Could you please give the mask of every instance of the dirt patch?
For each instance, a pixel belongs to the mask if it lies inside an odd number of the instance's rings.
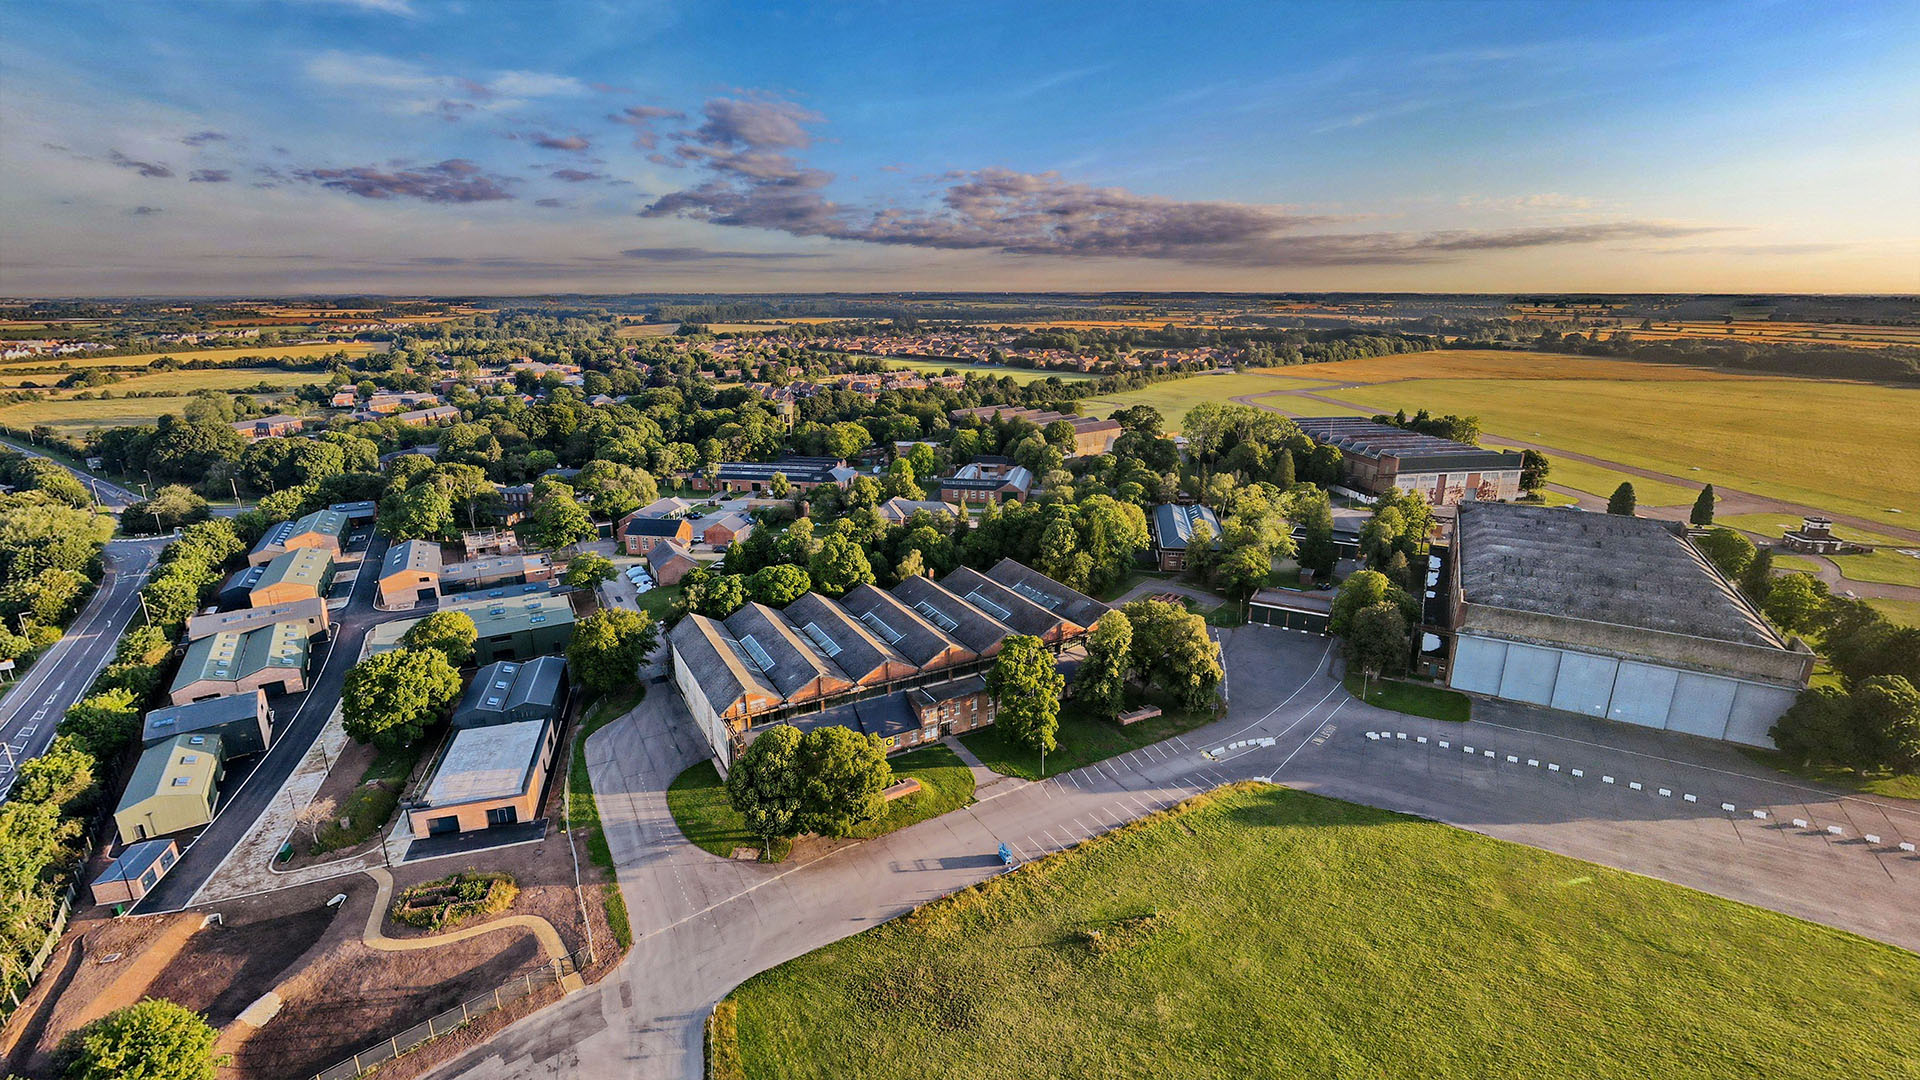
[[[230,1023],[246,1006],[276,984],[282,975],[319,938],[338,913],[321,902],[290,914],[241,923],[230,920],[201,929],[189,949],[180,952],[155,981],[169,999],[205,1015],[209,1023],[217,1028]]]
[[[42,1009],[30,998],[28,1004],[37,1023],[36,1038],[15,1048],[12,1069],[25,1076],[47,1075],[52,1052],[64,1035],[118,1008],[138,1002],[159,982],[157,975],[183,951],[201,923],[202,915],[186,913],[137,919],[101,920],[72,937],[64,948],[80,952],[77,963],[71,954],[54,959],[50,969],[70,974],[62,984],[47,978],[36,989],[49,1007]]]

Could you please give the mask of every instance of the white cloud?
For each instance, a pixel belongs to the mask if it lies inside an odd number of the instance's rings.
[[[308,58],[304,74],[315,83],[346,93],[386,99],[389,106],[401,112],[447,114],[446,103],[493,111],[502,111],[542,98],[581,96],[590,92],[585,84],[569,76],[522,70],[501,71],[483,79],[434,72],[416,63],[378,54],[328,50]]]

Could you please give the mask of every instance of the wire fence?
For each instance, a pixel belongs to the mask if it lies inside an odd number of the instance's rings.
[[[435,1038],[447,1035],[470,1021],[528,997],[540,990],[559,983],[595,961],[593,951],[588,947],[515,976],[486,992],[471,998],[313,1075],[312,1080],[350,1080]]]
[[[4,996],[0,996],[0,1027],[8,1022],[19,1008],[48,963],[65,930],[76,896],[76,885],[69,884],[63,893],[56,908],[47,934],[41,946],[26,968],[17,978],[8,980]]]

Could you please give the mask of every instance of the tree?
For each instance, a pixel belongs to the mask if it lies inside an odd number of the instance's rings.
[[[1530,449],[1522,449],[1521,473],[1519,487],[1525,492],[1536,493],[1544,486],[1551,469],[1550,461],[1543,453]]]
[[[1056,748],[1060,700],[1065,683],[1044,643],[1037,636],[1013,635],[1007,638],[987,678],[988,689],[996,703],[995,723],[1015,743],[1043,754]]]
[[[186,485],[171,484],[160,487],[151,499],[130,505],[122,513],[122,519],[131,528],[141,528],[158,518],[158,529],[163,532],[169,532],[178,527],[206,520],[209,515],[208,502]]]
[[[797,758],[801,781],[801,800],[796,822],[798,830],[835,838],[848,836],[856,826],[877,819],[885,810],[884,790],[892,783],[893,775],[885,754],[884,742],[877,736],[860,733],[844,726],[822,726],[806,733],[800,741]]]
[[[1856,727],[1862,738],[1862,746],[1871,756],[1871,763],[1906,772],[1920,771],[1920,692],[1906,679],[1896,675],[1868,678],[1852,691],[1851,702]]]
[[[812,577],[817,590],[832,596],[840,596],[858,585],[875,582],[875,576],[864,550],[848,536],[835,532],[829,534],[811,560]]]
[[[703,567],[689,572],[682,580],[685,602],[689,611],[711,618],[724,618],[740,608],[747,600],[744,576],[722,573]]]
[[[37,757],[20,761],[18,765],[18,778],[11,792],[11,798],[25,802],[47,804],[65,810],[93,788],[95,758],[73,738],[62,734],[56,737],[45,752]]]
[[[770,476],[768,492],[773,499],[785,499],[789,497],[792,490],[790,480],[783,472],[777,471]]]
[[[1408,624],[1398,604],[1384,600],[1359,610],[1353,615],[1345,639],[1345,652],[1349,664],[1358,668],[1369,677],[1381,674],[1397,674],[1405,665],[1410,648]]]
[[[477,640],[477,628],[471,616],[463,611],[437,611],[416,622],[403,634],[398,643],[402,649],[431,649],[440,652],[455,668],[463,666],[473,657]]]
[[[811,579],[807,571],[791,564],[780,563],[764,567],[747,578],[747,592],[755,601],[775,607],[785,607],[811,589]]]
[[[1754,604],[1764,606],[1773,586],[1772,563],[1772,553],[1770,549],[1759,549],[1741,573],[1738,583],[1740,589]]]
[[[1757,552],[1755,545],[1741,533],[1727,527],[1715,527],[1694,541],[1696,547],[1729,579],[1738,581],[1754,559]]]
[[[584,552],[571,560],[563,580],[567,586],[579,589],[592,589],[616,576],[617,571],[611,559],[597,552]]]
[[[1709,483],[1705,485],[1699,494],[1690,512],[1689,523],[1698,527],[1710,526],[1713,522],[1715,510],[1715,495],[1713,485]]]
[[[1213,570],[1222,555],[1219,540],[1213,527],[1204,520],[1192,523],[1186,550],[1186,566],[1200,582],[1210,582]]]
[[[460,694],[461,679],[444,654],[436,649],[397,648],[362,661],[346,674],[341,703],[345,731],[358,742],[370,743],[382,749],[399,749],[413,744],[424,735],[426,727]]]
[[[1353,618],[1360,611],[1384,601],[1390,601],[1406,608],[1406,594],[1383,573],[1373,570],[1363,570],[1350,575],[1342,584],[1331,605],[1329,632],[1342,637],[1348,634]]]
[[[574,491],[569,485],[545,478],[535,484],[526,528],[530,540],[540,548],[557,550],[593,537],[596,531],[587,509],[576,500]]]
[[[730,805],[743,816],[747,830],[762,839],[764,848],[771,848],[773,839],[795,836],[800,829],[799,818],[802,807],[803,782],[799,766],[799,753],[802,736],[798,729],[785,723],[763,731],[734,759],[725,783]]]
[[[168,1000],[149,998],[110,1013],[74,1032],[63,1042],[59,1056],[64,1080],[214,1080],[218,1068],[229,1062],[227,1056],[213,1054],[217,1032],[196,1013]]]
[[[300,808],[294,816],[296,824],[308,829],[311,846],[317,850],[319,846],[318,832],[320,828],[332,820],[337,812],[337,806],[333,798],[317,797]]]
[[[1304,532],[1299,548],[1298,560],[1302,568],[1314,571],[1324,581],[1331,575],[1337,560],[1337,547],[1335,543],[1330,501],[1324,491],[1318,488],[1306,488],[1298,495],[1292,496],[1294,517]]]
[[[430,480],[390,492],[380,500],[377,521],[378,530],[395,540],[439,538],[450,533],[454,525],[452,501],[448,493]]]
[[[1780,628],[1791,633],[1807,633],[1823,625],[1829,596],[1828,586],[1813,575],[1805,573],[1790,573],[1774,581],[1762,606],[1764,614]]]
[[[1632,482],[1622,482],[1609,498],[1606,513],[1618,516],[1634,516],[1636,509],[1636,497]]]
[[[1840,687],[1823,686],[1801,691],[1794,704],[1771,727],[1769,733],[1780,751],[1804,763],[1851,766],[1862,758],[1862,745],[1853,721],[1852,703],[1846,691]]]
[[[658,629],[649,614],[617,608],[603,608],[577,622],[574,637],[567,650],[568,661],[576,678],[591,689],[610,694],[636,684],[640,667],[658,644]]]
[[[134,739],[139,729],[140,710],[132,692],[126,689],[110,689],[94,693],[69,707],[59,725],[60,733],[70,737],[97,760],[110,760]]]
[[[1178,606],[1161,601],[1145,600],[1126,605],[1123,609],[1132,624],[1133,637],[1130,661],[1133,669],[1142,678],[1176,697],[1184,707],[1196,709],[1208,706],[1224,676],[1218,644],[1209,636],[1204,619]]]
[[[1115,719],[1123,708],[1125,684],[1131,669],[1132,625],[1124,611],[1110,610],[1097,621],[1087,636],[1085,644],[1086,656],[1076,675],[1073,698],[1091,714],[1106,719]]]

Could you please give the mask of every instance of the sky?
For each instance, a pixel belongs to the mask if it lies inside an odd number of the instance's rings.
[[[0,1],[0,293],[11,295],[521,294],[559,292],[1150,289],[1265,291],[1920,293],[1920,3],[1325,4],[906,3],[544,2],[529,0]]]

